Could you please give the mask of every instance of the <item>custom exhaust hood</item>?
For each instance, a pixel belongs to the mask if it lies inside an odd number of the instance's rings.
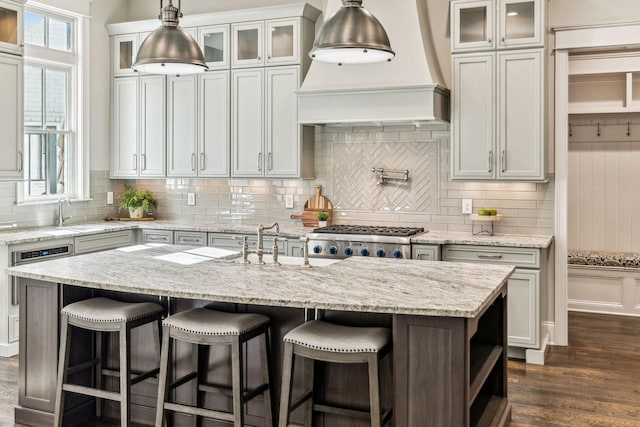
[[[302,124],[325,124],[410,123],[420,123],[430,121],[449,122],[449,91],[439,83],[444,81],[436,57],[426,0],[366,0],[366,8],[381,22],[387,33],[396,55],[391,62],[367,64],[341,65],[313,61],[298,92],[298,121]],[[326,20],[341,7],[341,0],[327,0],[323,16]]]

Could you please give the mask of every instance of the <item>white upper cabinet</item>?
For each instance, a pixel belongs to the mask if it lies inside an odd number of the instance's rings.
[[[198,175],[202,177],[230,177],[230,118],[231,114],[230,107],[230,76],[229,71],[206,72],[199,76],[199,143],[198,166]]]
[[[232,176],[251,177],[263,177],[264,160],[264,68],[237,70],[232,70],[232,131],[231,135],[232,157]]]
[[[21,179],[23,174],[23,165],[24,159],[22,150],[23,138],[23,58],[12,55],[0,54],[0,91],[1,95],[0,100],[0,129],[2,129],[2,156],[0,156],[0,179]]]
[[[228,23],[223,25],[218,25],[198,28],[198,41],[204,55],[207,64],[211,70],[228,69],[230,64],[229,45],[229,27]]]
[[[139,34],[128,34],[126,35],[117,35],[112,38],[112,55],[113,77],[134,75],[135,73],[131,67],[135,61],[139,45]]]
[[[267,41],[266,51],[267,55],[266,60],[266,65],[274,65],[297,64],[300,60],[299,56],[300,54],[299,47],[300,43],[299,28],[299,19],[295,18],[291,19],[271,20],[266,22],[266,43]]]
[[[524,47],[541,47],[545,44],[543,39],[544,29],[544,2],[540,0],[452,0],[451,5],[451,28],[452,52],[462,52],[497,49],[510,49]]]
[[[113,83],[113,87],[112,106],[113,104],[111,135],[112,142],[111,173],[111,177],[130,177],[137,176],[139,160],[138,155],[138,105],[139,81],[137,77],[122,79],[116,79]]]
[[[264,57],[264,21],[234,24],[231,25],[232,35],[232,67],[235,68],[263,66],[265,64]]]
[[[168,91],[167,102],[167,156],[168,160],[167,171],[167,176],[197,176],[198,161],[197,146],[198,107],[197,102],[197,75],[188,75],[186,76],[169,76],[167,82]]]
[[[165,150],[166,128],[165,114],[166,96],[166,80],[164,76],[154,75],[140,76],[140,141],[139,146],[140,156],[139,175],[146,177],[159,177],[165,175],[166,161]]]
[[[301,58],[301,18],[287,18],[236,24],[232,24],[232,68],[241,68],[263,66],[300,64]]]
[[[0,0],[0,52],[22,55],[24,50],[23,29],[23,23],[24,7],[21,0],[20,2],[5,0]]]

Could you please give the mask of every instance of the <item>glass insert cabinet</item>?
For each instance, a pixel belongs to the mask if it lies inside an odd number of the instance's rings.
[[[541,0],[455,0],[451,2],[452,24],[452,51],[457,52],[542,46],[543,42],[542,19],[543,9]]]
[[[8,1],[0,1],[0,50],[7,53],[22,54],[24,45],[23,36],[23,6],[19,3]]]
[[[235,68],[276,65],[295,64],[299,62],[299,38],[298,33],[299,19],[279,19],[266,21],[232,24],[232,42],[233,50],[232,67]]]

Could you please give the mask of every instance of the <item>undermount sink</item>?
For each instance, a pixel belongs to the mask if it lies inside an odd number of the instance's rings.
[[[304,266],[304,257],[283,256],[278,256],[278,261],[283,265],[300,266]],[[314,267],[321,267],[330,265],[342,260],[339,259],[313,258],[309,258],[309,263]],[[271,266],[273,259],[272,254],[263,254],[263,260],[266,264],[266,266]],[[257,265],[258,261],[258,256],[254,253],[248,254],[248,259],[252,265]],[[242,262],[242,256],[234,259],[237,262]]]

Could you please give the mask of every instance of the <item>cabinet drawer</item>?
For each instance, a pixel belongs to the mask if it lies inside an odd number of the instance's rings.
[[[142,243],[164,243],[173,244],[173,231],[161,230],[142,230]]]
[[[75,237],[75,255],[111,249],[133,244],[133,233],[130,229],[126,231],[113,232]]]
[[[486,263],[514,265],[518,267],[533,268],[540,268],[540,250],[535,248],[496,247],[490,246],[450,245],[445,245],[443,251],[443,260],[457,262],[482,262]]]
[[[202,246],[206,245],[206,241],[207,241],[205,232],[175,231],[174,238],[176,244],[195,245]]]

